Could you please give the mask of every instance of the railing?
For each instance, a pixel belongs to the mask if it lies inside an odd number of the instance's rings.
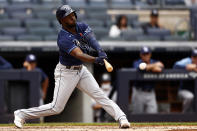
[[[13,111],[19,108],[23,108],[39,106],[40,95],[41,83],[40,85],[41,80],[41,76],[40,72],[36,70],[31,72],[24,70],[1,70],[0,73],[0,123],[6,123],[13,122]],[[25,91],[23,89],[24,87]],[[26,103],[26,107],[25,105]]]
[[[130,121],[197,121],[196,115],[197,109],[197,96],[196,98],[197,90],[197,73],[195,72],[189,72],[185,70],[181,70],[175,69],[177,70],[171,69],[167,69],[165,70],[161,73],[144,73],[140,72],[135,69],[122,69],[118,71],[116,75],[117,76],[117,80],[118,100],[118,104],[125,113],[127,114]],[[189,80],[194,80],[195,82],[195,101],[194,99],[195,107],[195,111],[194,113],[184,114],[180,113],[160,114],[132,114],[130,113],[128,108],[129,102],[129,85],[130,81],[178,81],[176,82],[182,81],[186,81]]]

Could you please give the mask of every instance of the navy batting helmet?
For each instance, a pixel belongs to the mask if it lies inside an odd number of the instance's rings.
[[[69,15],[74,12],[74,13],[77,19],[76,11],[72,9],[69,5],[63,5],[59,7],[56,12],[56,17],[60,24],[61,24],[61,19]]]

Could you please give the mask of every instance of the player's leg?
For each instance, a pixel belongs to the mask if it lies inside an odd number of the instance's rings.
[[[145,112],[148,113],[158,113],[158,108],[156,100],[156,96],[154,91],[150,92],[145,93],[147,94],[146,97],[147,99],[146,103],[146,107]]]
[[[86,93],[91,97],[99,104],[104,108],[106,112],[107,112],[117,121],[121,119],[122,119],[123,122],[128,122],[126,118],[126,116],[118,106],[118,105],[108,98],[101,89],[100,89],[98,84],[92,75],[87,69],[86,67],[83,67],[83,72],[81,74],[81,78],[77,86],[79,89]],[[129,128],[127,127],[131,124],[127,123],[126,128]]]
[[[60,113],[64,108],[71,94],[75,88],[79,80],[80,76],[75,74],[77,74],[77,71],[69,70],[64,68],[62,65],[58,64],[55,71],[55,86],[53,100],[51,103],[37,107],[26,109],[22,109],[15,111],[15,117],[18,117],[23,120],[30,119],[39,118],[39,117],[52,115]]]
[[[136,114],[143,113],[144,113],[144,105],[145,101],[144,103],[145,100],[142,92],[136,89],[136,87],[133,87],[132,90],[132,100],[131,101],[132,113]]]
[[[183,112],[188,112],[192,111],[193,105],[193,103],[194,95],[191,91],[182,89],[183,90],[179,90],[178,92],[178,96],[183,102]]]

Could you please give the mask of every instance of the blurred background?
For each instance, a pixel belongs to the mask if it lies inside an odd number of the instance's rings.
[[[151,120],[154,116],[155,120],[162,120],[163,115],[167,115],[175,117],[172,121],[176,119],[183,121],[195,120],[195,118],[190,118],[196,113],[195,94],[195,87],[196,71],[192,69],[193,73],[187,71],[183,68],[175,71],[173,68],[175,63],[180,60],[187,57],[197,57],[192,55],[193,49],[197,47],[197,0],[0,0],[0,67],[0,97],[0,123],[9,123],[13,121],[13,111],[20,108],[27,108],[51,102],[53,98],[54,82],[54,70],[59,58],[58,49],[56,45],[57,35],[61,27],[55,17],[56,9],[63,4],[68,4],[77,12],[77,21],[87,23],[93,30],[98,41],[108,55],[109,61],[114,66],[114,72],[106,74],[105,67],[92,64],[86,64],[102,88],[108,96],[118,103],[123,110],[127,113],[130,121],[146,121]],[[113,119],[105,113],[97,103],[83,93],[76,89],[69,100],[65,109],[60,115],[47,117],[36,120],[32,122],[104,122],[113,121]],[[150,79],[154,82],[154,89],[149,90],[139,89],[146,93],[154,92],[155,96],[150,98],[156,100],[156,112],[146,111],[146,109],[140,113],[136,113],[132,104],[133,89],[136,85],[135,81],[137,77],[130,79],[129,75],[125,75],[121,78],[127,79],[127,86],[121,85],[122,80],[119,76],[124,68],[127,74],[140,74],[139,78],[143,86],[145,79]],[[142,72],[138,71],[138,67],[134,68],[133,64],[136,60],[141,59],[140,55],[143,47],[148,47],[151,51],[151,55],[152,59],[160,61],[163,65],[162,69],[163,77],[158,74],[146,75],[147,72]],[[181,80],[191,80],[193,91],[188,95],[183,95],[185,99],[179,98],[179,91],[181,84]],[[168,79],[169,74],[172,75],[177,74],[173,81]],[[189,105],[193,108],[189,111],[185,111],[184,107]],[[142,120],[146,115],[149,120]],[[145,103],[143,109],[148,107]],[[181,75],[189,76],[183,78]],[[156,80],[152,80],[153,76]]]

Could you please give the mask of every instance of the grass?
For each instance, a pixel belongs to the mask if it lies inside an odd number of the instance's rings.
[[[118,126],[118,123],[36,123],[36,124],[34,123],[32,124],[24,124],[27,126]],[[197,126],[197,122],[155,122],[139,123],[133,122],[132,121],[131,126]],[[14,124],[0,124],[0,127],[7,126],[14,126]]]

